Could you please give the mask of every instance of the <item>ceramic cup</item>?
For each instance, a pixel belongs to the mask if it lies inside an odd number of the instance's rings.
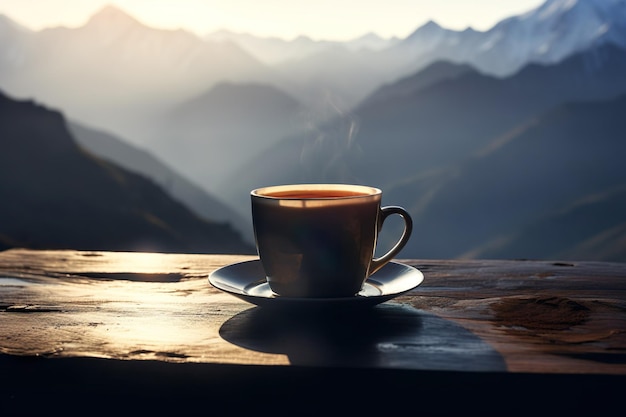
[[[412,220],[407,211],[398,206],[381,207],[382,190],[374,187],[342,184],[296,184],[265,187],[251,191],[252,215],[257,250],[271,290],[280,296],[291,297],[353,297],[360,291],[367,278],[389,262],[404,247],[412,231]],[[378,235],[386,218],[395,213],[404,220],[404,230],[396,244],[383,256],[374,259]]]

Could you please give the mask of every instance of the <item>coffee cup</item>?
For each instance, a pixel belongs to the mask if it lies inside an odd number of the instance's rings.
[[[393,259],[406,244],[412,231],[412,219],[406,210],[397,206],[381,207],[382,191],[375,187],[345,184],[295,184],[263,187],[251,191],[252,216],[256,246],[270,289],[279,296],[290,297],[352,297],[360,292],[367,278]],[[385,220],[389,215],[398,215],[404,220],[404,228],[401,236],[392,248],[380,257],[375,257],[377,238]]]

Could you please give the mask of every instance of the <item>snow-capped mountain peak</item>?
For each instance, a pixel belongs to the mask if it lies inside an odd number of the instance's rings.
[[[626,0],[546,0],[542,5],[521,15],[504,19],[486,33],[481,46],[492,58],[486,55],[477,59],[478,67],[494,67],[489,61],[497,56],[501,61],[500,68],[494,72],[504,74],[512,72],[529,62],[555,63],[572,54],[583,50],[596,43],[611,42],[626,48]]]
[[[566,12],[577,5],[578,0],[551,0],[553,1],[548,1],[541,6],[534,14],[541,20],[549,19],[553,16],[562,13]]]

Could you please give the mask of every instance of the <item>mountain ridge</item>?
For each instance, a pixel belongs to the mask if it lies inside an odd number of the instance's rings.
[[[357,134],[349,140],[350,118],[341,119],[327,126],[322,141],[318,137],[305,135],[287,139],[258,158],[267,162],[247,182],[235,177],[223,191],[239,195],[243,189],[251,189],[270,183],[307,182],[356,182],[377,186],[385,190],[384,200],[410,209],[415,216],[414,222],[423,237],[439,236],[440,242],[424,239],[409,243],[401,255],[407,257],[431,256],[446,257],[460,256],[469,250],[468,244],[459,241],[455,247],[447,239],[456,234],[449,228],[455,222],[450,219],[428,222],[429,227],[423,226],[415,207],[429,207],[429,201],[443,191],[449,182],[462,175],[458,170],[469,157],[487,156],[500,148],[508,146],[511,140],[534,126],[536,119],[552,109],[571,101],[608,99],[626,91],[626,51],[609,44],[577,54],[555,65],[532,64],[508,78],[498,78],[463,67],[458,76],[442,79],[427,77],[432,83],[420,79],[417,73],[413,79],[418,87],[409,95],[389,94],[386,101],[366,101],[362,107],[357,107],[353,115],[358,124]],[[499,211],[500,203],[496,194],[483,196],[493,202],[495,212],[511,210],[509,205]],[[502,223],[497,226],[494,220],[492,234],[506,230],[510,226]],[[422,177],[422,184],[408,186],[406,180],[412,177]],[[479,234],[461,234],[475,245]],[[492,177],[498,170],[495,163],[493,169],[485,174],[485,179]],[[457,206],[451,196],[448,203],[452,209]],[[436,212],[442,214],[449,211],[445,205]],[[506,188],[516,189],[516,183],[509,183]],[[414,195],[423,196],[423,200],[414,201]],[[500,163],[498,169],[506,169],[506,163]],[[615,177],[623,180],[623,174]],[[484,240],[489,235],[480,235]],[[415,246],[418,241],[424,246]]]
[[[199,94],[184,102],[180,103],[161,115],[160,120],[155,126],[154,141],[150,144],[153,151],[168,161],[188,178],[192,178],[206,190],[216,192],[214,185],[222,180],[230,173],[250,168],[243,163],[252,156],[306,125],[308,109],[296,99],[279,88],[265,84],[220,82],[206,91]]]
[[[267,135],[266,150],[259,149],[239,166],[232,164],[230,172],[218,170],[216,175],[199,172],[188,176],[204,187],[212,187],[219,178],[219,195],[228,197],[227,203],[247,218],[248,190],[267,183],[320,181],[364,182],[385,189],[385,198],[423,214],[460,179],[468,160],[486,160],[519,143],[517,138],[546,125],[547,115],[573,101],[600,101],[623,94],[626,69],[623,49],[626,44],[626,0],[549,0],[526,13],[504,19],[486,31],[450,31],[432,21],[417,28],[413,34],[382,49],[352,49],[345,43],[325,43],[302,38],[276,44],[273,53],[288,53],[287,49],[300,43],[322,48],[304,57],[284,60],[277,66],[261,65],[263,73],[252,80],[243,71],[241,78],[222,74],[210,83],[190,87],[186,94],[154,95],[152,89],[130,91],[127,87],[150,86],[149,76],[115,85],[115,71],[125,71],[122,63],[168,45],[176,45],[179,58],[169,74],[184,74],[191,62],[183,58],[192,50],[177,46],[191,35],[180,31],[142,30],[141,22],[129,20],[124,24],[140,31],[119,44],[119,33],[105,30],[100,37],[76,39],[66,45],[60,39],[89,31],[45,30],[45,53],[35,59],[44,65],[32,66],[28,52],[38,49],[37,34],[19,33],[0,22],[0,33],[6,29],[10,48],[0,48],[0,84],[16,82],[42,94],[43,101],[61,109],[46,89],[49,81],[74,88],[59,92],[64,100],[76,93],[86,97],[97,97],[90,88],[83,88],[78,78],[66,82],[56,76],[94,71],[52,59],[54,51],[80,50],[91,42],[107,43],[115,58],[97,85],[108,87],[98,101],[118,110],[114,132],[128,119],[144,118],[137,128],[145,137],[122,135],[145,145],[155,138],[146,134],[145,126],[158,126],[160,112],[182,102],[195,103],[182,114],[194,114],[197,121],[207,117],[201,101],[192,101],[220,83],[230,84],[229,95],[220,96],[222,104],[237,96],[235,85],[243,88],[253,82],[279,87],[313,113],[332,109],[334,117],[317,119],[291,135],[272,132],[226,106],[215,105],[210,111],[219,116],[200,126],[195,142],[204,144],[212,142],[219,122],[230,120],[239,133],[213,149],[189,147],[199,163],[192,164],[189,156],[180,156],[175,168],[197,166],[199,171],[210,155],[226,160],[226,145],[247,146],[251,139]],[[566,181],[547,196],[554,202],[553,208],[534,206],[532,217],[520,209],[541,203],[541,198],[512,205],[474,185],[484,200],[491,201],[494,210],[485,229],[462,235],[452,243],[444,240],[457,220],[449,217],[430,222],[428,227],[440,225],[441,236],[429,241],[427,250],[446,249],[442,256],[463,256],[468,253],[482,253],[495,238],[522,239],[515,229],[525,222],[530,225],[573,202],[565,198],[558,202],[553,198],[571,191],[572,183]],[[174,160],[176,141],[194,121],[182,122],[168,133],[171,149],[158,156]],[[120,104],[124,94],[136,95],[155,108],[149,110]],[[489,164],[503,170],[517,162],[513,157]],[[520,187],[520,195],[531,186],[513,177],[509,189]],[[439,216],[456,208],[452,196],[448,205],[440,206]],[[580,174],[588,183],[598,179],[594,170]],[[137,73],[148,74],[162,66],[156,57],[149,70]],[[164,35],[163,42],[155,37],[142,37],[149,32]],[[485,183],[496,174],[483,171]],[[89,63],[95,67],[105,65],[96,59]],[[568,150],[550,149],[555,156]],[[219,47],[228,48],[234,42],[222,42]],[[618,238],[620,233],[608,231],[604,233]],[[469,187],[456,195],[460,200]],[[541,179],[532,184],[540,190]],[[490,226],[499,236],[488,234]],[[256,109],[269,110],[257,103]],[[507,217],[516,221],[504,224]],[[58,72],[36,73],[41,70]]]
[[[21,56],[19,60],[4,61],[4,70],[0,74],[0,86],[14,97],[33,97],[63,111],[69,117],[94,127],[110,131],[141,145],[147,143],[146,130],[161,110],[178,100],[183,100],[221,80],[226,76],[233,80],[268,80],[272,71],[232,42],[208,42],[189,32],[181,30],[156,29],[144,25],[117,8],[105,8],[80,27],[74,28],[57,27],[24,34],[14,32],[7,47],[15,50],[14,54]],[[123,24],[118,29],[114,23],[121,20]],[[0,46],[5,47],[1,38]]]
[[[244,239],[248,236],[247,221],[215,196],[210,195],[201,187],[193,183],[161,161],[149,151],[137,148],[129,144],[125,141],[110,134],[90,128],[70,120],[68,127],[73,137],[79,145],[95,155],[118,165],[130,171],[138,173],[150,179],[166,191],[169,195],[183,203],[198,216],[209,221],[227,223],[240,233]]]
[[[102,8],[82,28],[46,30],[21,35],[29,39],[11,42],[12,36],[0,40],[0,48],[10,58],[3,61],[0,54],[0,86],[16,97],[34,97],[62,110],[70,117],[97,128],[105,129],[143,146],[151,141],[147,131],[162,110],[174,102],[188,99],[220,81],[243,82],[262,82],[284,87],[288,93],[319,114],[328,106],[328,96],[345,111],[354,107],[380,86],[410,75],[434,62],[442,60],[471,65],[484,73],[499,76],[510,75],[530,62],[554,62],[595,43],[612,42],[626,47],[626,0],[598,0],[592,1],[548,0],[542,5],[523,14],[506,18],[487,31],[444,29],[432,21],[420,26],[407,38],[383,42],[384,47],[359,48],[352,42],[311,41],[301,37],[288,41],[270,39],[272,54],[284,57],[270,65],[254,56],[252,44],[263,44],[264,38],[247,37],[246,46],[237,45],[232,35],[227,42],[213,42],[184,31],[150,28],[118,8]],[[126,22],[121,26],[129,28],[122,39],[113,24],[99,25],[109,20]],[[133,57],[152,62],[149,68],[133,61]],[[73,91],[80,91],[95,99],[90,102]],[[96,57],[85,64],[79,62],[84,56]],[[58,85],[74,85],[71,91]],[[102,89],[101,85],[112,85],[117,88]],[[158,59],[149,52],[161,51]],[[73,69],[86,64],[82,72]],[[117,110],[132,108],[132,112]]]
[[[18,247],[45,249],[68,248],[90,250],[139,251],[206,253],[254,253],[253,248],[244,242],[229,225],[201,220],[180,203],[170,198],[162,189],[140,175],[128,171],[82,150],[72,138],[63,115],[29,100],[16,101],[0,93],[0,197],[0,217],[4,220],[0,226],[0,244],[1,248]]]
[[[497,181],[509,190],[499,192],[503,196],[509,194],[507,210],[501,210],[502,214],[514,212],[524,206],[535,205],[542,208],[538,215],[522,215],[507,228],[494,226],[499,232],[497,237],[486,240],[470,252],[472,257],[485,257],[498,258],[516,256],[525,258],[580,259],[626,262],[626,222],[622,214],[626,205],[626,170],[620,160],[626,149],[626,142],[621,139],[626,123],[622,116],[626,110],[626,94],[619,97],[602,101],[567,103],[545,114],[531,128],[521,132],[503,147],[474,163],[474,172],[481,164],[485,179],[481,181],[467,169],[458,176],[466,183],[458,188],[474,190],[478,187],[495,187]],[[499,166],[497,180],[486,178],[496,160]],[[579,249],[589,245],[597,249],[585,254]],[[486,207],[488,202],[476,197],[476,205]],[[488,222],[496,222],[498,217],[492,211]],[[516,169],[518,173],[517,182],[509,181]],[[422,220],[426,224],[432,220],[432,216]],[[567,152],[559,152],[567,147]],[[430,212],[438,211],[433,207]]]

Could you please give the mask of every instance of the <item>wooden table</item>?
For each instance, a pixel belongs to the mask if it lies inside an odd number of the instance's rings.
[[[366,310],[311,314],[279,312],[255,306],[209,286],[207,277],[215,268],[255,258],[250,256],[11,250],[0,253],[0,415],[64,414],[219,415],[268,414],[308,415],[334,410],[371,415],[398,413],[420,415],[584,415],[600,415],[621,405],[626,388],[626,263],[466,260],[399,260],[424,272],[424,283],[406,294]]]

